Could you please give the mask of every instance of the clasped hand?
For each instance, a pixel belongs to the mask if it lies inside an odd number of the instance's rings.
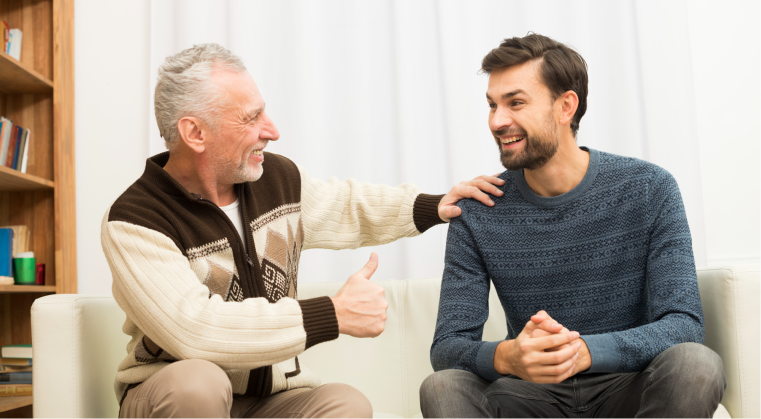
[[[539,383],[559,383],[581,371],[588,369],[591,364],[591,360],[588,349],[578,332],[570,331],[558,323],[542,310],[532,317],[516,339],[501,342],[497,348],[494,358],[494,368],[502,375],[513,374],[524,380]]]

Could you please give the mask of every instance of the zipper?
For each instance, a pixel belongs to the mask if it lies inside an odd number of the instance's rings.
[[[196,194],[190,193],[200,201],[211,206],[223,214],[223,218],[228,225],[228,227],[232,227],[232,231],[236,242],[240,251],[245,257],[247,263],[243,264],[245,271],[246,279],[250,281],[251,286],[255,287],[255,279],[252,272],[254,268],[254,265],[248,254],[237,230],[237,229],[227,215],[217,205],[210,201],[202,198],[200,194]],[[245,224],[244,226],[244,234],[245,232]],[[254,292],[253,288],[251,291]]]

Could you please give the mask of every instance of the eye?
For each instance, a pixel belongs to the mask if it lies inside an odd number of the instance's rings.
[[[517,101],[517,100],[512,102],[512,106],[518,106],[523,104],[523,102],[521,101]]]
[[[497,108],[496,107],[496,104],[494,103],[490,103],[492,102],[488,103],[489,107],[493,109]]]

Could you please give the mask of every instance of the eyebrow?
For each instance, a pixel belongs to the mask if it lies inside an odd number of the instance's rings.
[[[266,103],[263,103],[262,106],[249,112],[246,116],[248,119],[252,119],[254,118],[261,112],[265,109],[266,105]]]
[[[502,95],[502,99],[508,99],[519,94],[524,94],[528,95],[525,91],[521,89],[519,89],[506,93]],[[486,98],[493,101],[493,99],[488,95],[490,94],[486,93]]]

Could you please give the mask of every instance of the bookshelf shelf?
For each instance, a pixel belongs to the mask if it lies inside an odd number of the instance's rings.
[[[0,51],[0,90],[7,94],[32,93],[51,93],[54,87],[53,82],[25,64],[16,60],[4,52]]]
[[[4,166],[0,166],[0,191],[18,191],[41,190],[50,190],[54,188],[54,182],[40,177],[24,173]]]
[[[52,293],[56,292],[56,286],[52,285],[0,285],[0,293],[33,293],[35,292]]]
[[[45,285],[0,285],[0,346],[33,343],[31,329],[31,307],[36,299],[53,293],[77,293],[75,187],[74,74],[74,0],[0,0],[0,21],[5,21],[11,29],[19,29],[23,34],[19,61],[0,51],[0,115],[9,119],[16,125],[30,130],[32,134],[28,149],[27,174],[0,166],[0,226],[26,226],[29,232],[26,248],[34,253],[36,261],[46,266]],[[32,396],[0,397],[0,417],[33,417]]]
[[[0,397],[0,412],[5,412],[14,409],[26,406],[32,405],[33,400],[33,396],[17,396],[15,397]]]

